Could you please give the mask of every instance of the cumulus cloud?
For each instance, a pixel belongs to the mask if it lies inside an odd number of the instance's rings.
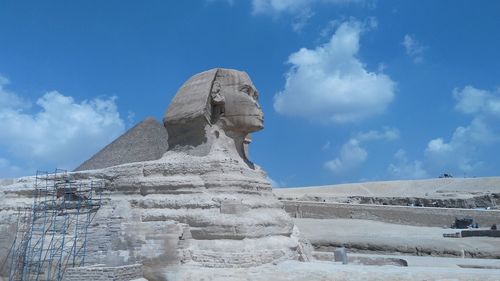
[[[430,166],[435,168],[435,170],[443,172],[471,172],[482,166],[482,161],[478,159],[478,151],[482,145],[494,142],[499,140],[499,136],[495,134],[481,118],[475,118],[470,125],[463,127],[461,126],[457,127],[448,142],[441,138],[436,138],[429,141],[425,150],[425,156]]]
[[[340,155],[334,159],[326,162],[325,161],[324,167],[336,174],[343,174],[349,171],[365,162],[368,156],[368,152],[364,148],[360,146],[360,141],[355,139],[351,139],[341,146]]]
[[[75,101],[72,97],[63,95],[56,91],[47,92],[35,102],[37,108],[33,110],[28,110],[29,103],[18,95],[5,89],[8,79],[2,78],[0,82],[0,154],[1,158],[10,159],[9,164],[4,160],[4,165],[16,165],[22,168],[30,167],[43,168],[48,167],[53,168],[57,167],[71,169],[122,133],[125,127],[123,120],[120,118],[115,101],[117,97],[103,98],[96,98],[79,102]],[[34,171],[24,171],[25,174],[30,174]]]
[[[500,90],[492,91],[488,91],[475,88],[469,85],[461,89],[455,88],[453,91],[453,95],[457,103],[456,104],[455,109],[462,113],[469,114],[478,114],[491,115],[495,116],[500,117]]]
[[[453,89],[453,96],[456,101],[455,109],[462,113],[472,115],[473,118],[470,124],[464,128],[462,127],[458,127],[455,132],[454,137],[459,138],[467,138],[472,142],[478,144],[485,144],[500,141],[500,129],[498,125],[498,122],[500,118],[500,90],[490,91],[478,89],[468,85],[461,90],[457,89]]]
[[[442,138],[437,138],[429,141],[425,150],[425,156],[429,166],[435,171],[440,174],[446,172],[446,173],[459,172],[470,172],[482,165],[481,161],[476,160],[473,154],[475,146],[474,144],[468,144],[468,141],[466,132],[466,128],[458,127],[454,133],[449,142],[445,142]]]
[[[330,21],[321,29],[320,34],[321,37],[331,37],[333,33],[337,30],[339,26],[343,24],[343,23],[354,19],[352,18],[345,17],[341,17]],[[369,17],[363,21],[364,29],[367,30],[372,30],[377,28],[378,26],[378,20],[374,17]]]
[[[392,128],[384,128],[383,131],[378,131],[374,130],[367,132],[358,133],[343,144],[340,150],[339,156],[331,160],[324,163],[324,167],[335,174],[344,174],[358,167],[368,159],[368,151],[361,145],[366,142],[380,140],[391,141],[399,138],[399,130]]]
[[[455,88],[452,94],[455,101],[455,108],[458,112],[471,116],[470,122],[466,125],[456,127],[449,138],[439,136],[428,141],[424,151],[423,161],[409,161],[402,149],[395,156],[395,162],[390,164],[388,168],[389,174],[396,178],[419,178],[431,175],[436,176],[445,173],[459,175],[463,174],[470,175],[481,172],[491,159],[491,149],[496,151],[500,138],[500,127],[498,122],[500,118],[500,90],[491,91],[479,89],[469,85],[461,89]]]
[[[412,58],[414,63],[419,63],[423,62],[423,56],[424,52],[427,48],[427,47],[423,45],[418,41],[417,41],[413,35],[406,34],[401,44],[403,45],[406,51],[406,54]]]
[[[313,49],[303,48],[289,56],[288,63],[292,65],[286,76],[286,82],[283,90],[274,96],[274,107],[277,112],[290,116],[297,116],[313,120],[320,120],[339,123],[358,121],[382,113],[393,99],[395,94],[396,83],[388,76],[381,72],[370,72],[357,56],[359,49],[360,34],[366,29],[366,25],[358,21],[352,20],[341,24],[331,38],[329,42]]]
[[[402,149],[400,149],[395,153],[394,158],[395,162],[390,164],[387,169],[389,173],[392,178],[401,179],[419,179],[428,177],[428,173],[423,167],[423,163],[417,160],[413,161],[409,161],[407,157],[406,152]]]
[[[498,123],[500,116],[500,95],[498,90],[494,91],[480,90],[469,85],[461,89],[453,89],[453,96],[456,102],[455,109],[464,114],[473,115],[469,125],[457,127],[448,141],[441,137],[435,138],[429,141],[425,150],[425,156],[429,166],[439,172],[451,172],[470,173],[478,170],[484,164],[481,158],[482,152],[485,147],[497,144],[500,140],[500,129]]]
[[[10,82],[7,78],[0,75],[0,108],[8,108],[13,109],[17,108],[24,109],[31,107],[31,103],[28,101],[17,95],[5,88]]]

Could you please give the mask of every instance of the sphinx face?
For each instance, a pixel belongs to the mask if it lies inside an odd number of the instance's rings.
[[[168,134],[169,151],[178,147],[182,148],[189,147],[197,147],[207,142],[208,138],[206,127],[217,123],[223,131],[237,133],[231,134],[233,138],[237,136],[246,143],[248,134],[263,129],[264,114],[258,103],[258,92],[246,72],[230,69],[217,68],[196,74],[183,84],[176,94],[164,115],[163,121]]]
[[[263,129],[264,115],[260,106],[258,103],[258,95],[257,91],[248,77],[238,77],[241,79],[223,79],[226,77],[222,77],[222,79],[217,79],[221,86],[220,93],[224,96],[225,102],[225,110],[222,118],[223,118],[226,124],[226,129],[246,133],[251,133]]]

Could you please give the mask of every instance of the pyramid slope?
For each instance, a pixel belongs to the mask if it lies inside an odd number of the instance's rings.
[[[167,138],[168,140],[167,132],[163,125],[153,118],[147,118],[110,143],[89,159],[77,167],[74,171],[90,170],[95,169],[100,169],[127,163],[154,160],[158,159],[167,151],[168,145]]]

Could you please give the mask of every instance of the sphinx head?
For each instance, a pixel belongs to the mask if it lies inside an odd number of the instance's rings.
[[[258,92],[247,74],[241,71],[226,69],[213,69],[195,75],[185,82],[179,90],[168,108],[163,120],[168,133],[169,150],[178,147],[197,147],[207,143],[211,136],[207,135],[213,130],[223,130],[225,135],[229,136],[237,142],[248,143],[250,133],[263,129],[263,113],[258,103]]]

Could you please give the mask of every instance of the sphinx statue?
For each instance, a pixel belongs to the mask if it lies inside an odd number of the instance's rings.
[[[142,263],[145,267],[145,277],[151,280],[162,280],[166,269],[174,266],[220,267],[249,267],[289,260],[309,260],[310,254],[307,242],[300,238],[298,230],[273,194],[271,186],[264,171],[249,160],[248,151],[252,133],[263,129],[263,114],[258,102],[258,92],[247,74],[241,71],[217,68],[194,75],[181,86],[164,115],[163,123],[168,133],[168,149],[160,159],[130,163],[100,169],[72,172],[71,176],[76,180],[84,181],[99,180],[104,181],[108,198],[97,213],[93,225],[89,228],[86,264],[119,264]],[[26,181],[20,181],[2,189],[18,190],[26,189]]]

